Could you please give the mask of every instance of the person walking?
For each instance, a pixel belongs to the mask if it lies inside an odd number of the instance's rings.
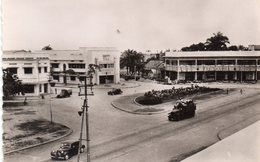
[[[228,93],[226,94],[229,94],[229,90],[228,87],[226,92]]]
[[[241,88],[240,90],[241,96],[243,94],[243,90]]]

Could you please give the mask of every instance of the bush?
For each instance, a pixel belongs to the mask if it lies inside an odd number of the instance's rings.
[[[162,99],[158,97],[152,96],[141,96],[136,98],[136,102],[140,103],[138,104],[147,105],[154,105],[162,103]]]

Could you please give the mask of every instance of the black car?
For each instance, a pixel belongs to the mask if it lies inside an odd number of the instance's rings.
[[[55,96],[58,98],[63,98],[70,97],[71,93],[72,95],[72,90],[68,89],[62,89],[59,95]]]
[[[51,155],[51,159],[62,159],[66,160],[72,157],[73,156],[78,154],[79,148],[79,141],[64,141],[63,143],[62,141],[60,148],[57,150],[56,151],[54,150],[50,153]],[[80,149],[80,153],[84,152],[85,146],[86,145],[82,145]]]
[[[124,92],[120,89],[113,89],[107,93],[109,94],[107,95],[113,95],[122,94]]]

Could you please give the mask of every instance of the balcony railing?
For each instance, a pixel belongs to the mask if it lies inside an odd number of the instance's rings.
[[[257,65],[196,65],[180,65],[179,67],[175,65],[166,65],[165,68],[165,70],[171,71],[188,72],[205,71],[257,71],[255,70],[260,71],[260,65],[256,66]]]

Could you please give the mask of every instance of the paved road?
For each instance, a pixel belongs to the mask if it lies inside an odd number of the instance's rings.
[[[182,155],[205,147],[219,141],[218,134],[221,130],[246,120],[251,117],[258,119],[256,115],[260,113],[257,108],[260,102],[260,97],[258,89],[247,89],[242,96],[237,90],[228,95],[224,95],[204,101],[197,100],[198,106],[197,117],[179,122],[169,122],[166,117],[167,114],[143,115],[130,114],[113,108],[110,103],[119,96],[107,96],[107,89],[95,89],[95,96],[88,97],[90,106],[89,112],[90,120],[91,156],[92,161],[98,161],[102,162],[109,161],[117,162],[126,161],[132,162],[159,161],[168,161],[177,159]],[[65,139],[79,139],[80,118],[77,113],[82,104],[83,100],[74,93],[72,97],[67,99],[56,99],[52,100],[54,121],[68,126],[74,130],[73,134]],[[26,161],[50,161],[49,154],[51,149],[58,146],[59,141],[45,145],[8,156],[6,156],[5,162]],[[124,89],[124,95],[135,93],[144,92],[151,88],[158,89],[162,89],[172,87],[163,85],[155,85],[151,83],[139,83],[143,85],[136,88],[130,88]],[[40,109],[38,113],[48,119],[49,117],[49,110],[44,110]],[[72,157],[69,161],[76,161],[76,157]],[[85,154],[83,154],[81,159],[86,159]]]

